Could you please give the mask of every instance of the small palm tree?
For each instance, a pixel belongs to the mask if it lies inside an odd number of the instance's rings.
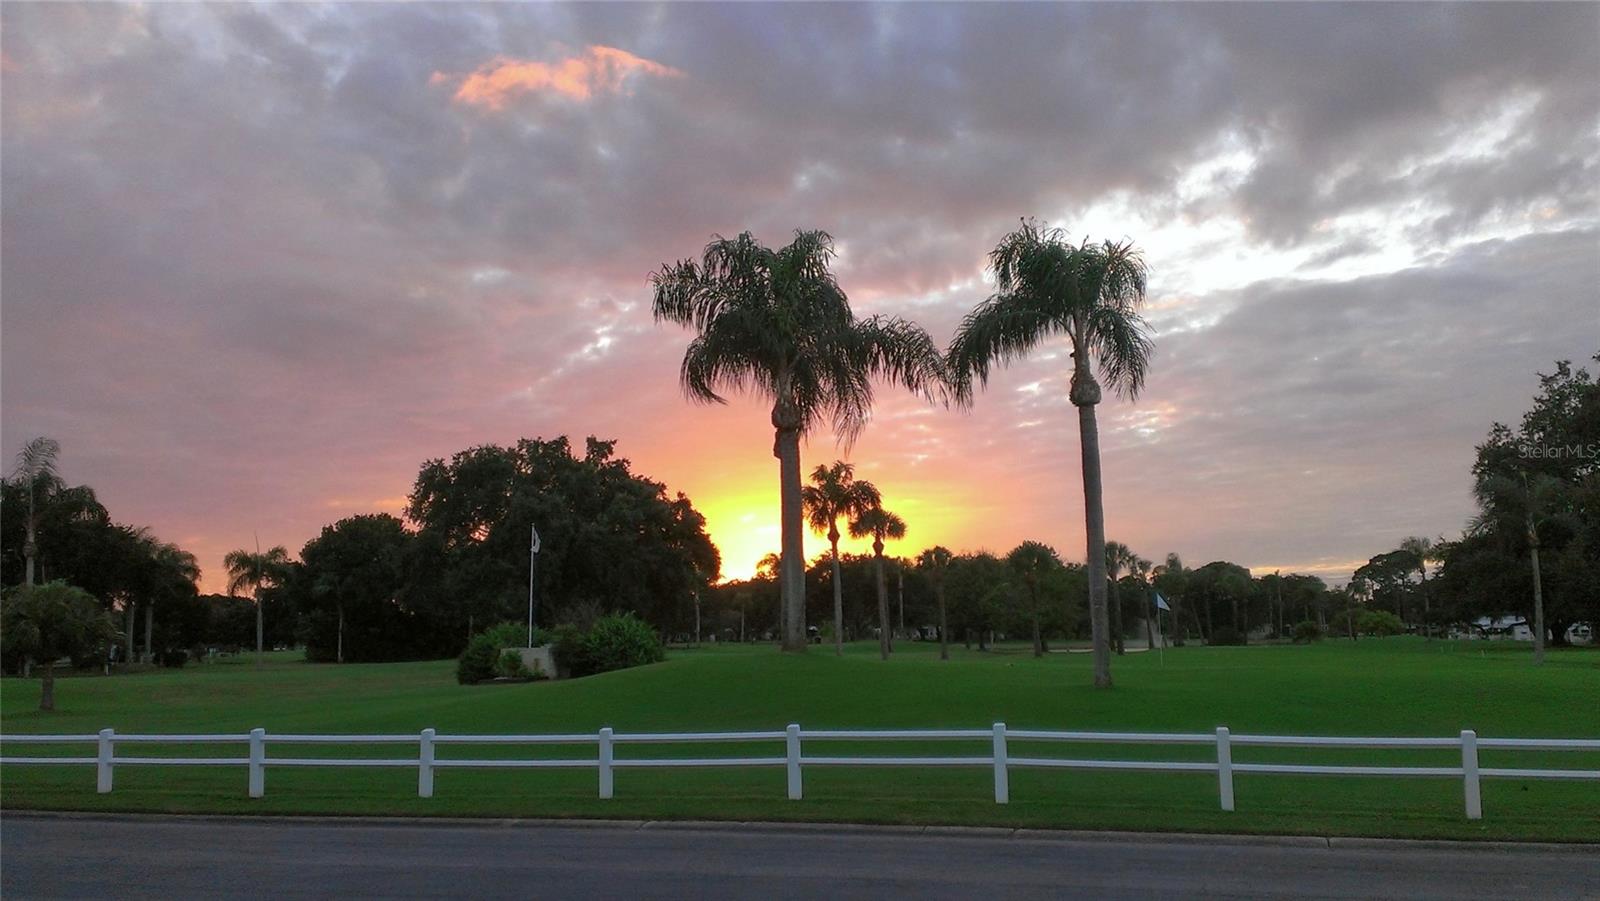
[[[904,520],[897,515],[886,510],[879,504],[858,512],[849,522],[849,532],[852,537],[859,538],[872,537],[878,604],[878,618],[880,629],[880,652],[882,660],[887,660],[892,650],[891,629],[883,553],[885,540],[896,540],[904,538],[907,530]]]
[[[841,568],[838,544],[841,535],[837,521],[842,515],[847,521],[863,511],[882,504],[879,492],[869,481],[853,479],[853,465],[838,460],[831,466],[817,466],[811,476],[813,483],[802,490],[802,502],[808,523],[814,532],[825,533],[830,543],[836,655],[842,655],[843,633]]]
[[[1124,570],[1132,574],[1137,555],[1122,542],[1106,542],[1106,567],[1111,595],[1109,606],[1111,635],[1116,655],[1125,655],[1125,647],[1122,623],[1119,580]]]
[[[1024,541],[1007,555],[1007,563],[1021,579],[1028,593],[1034,657],[1043,657],[1045,650],[1041,627],[1042,608],[1039,593],[1039,581],[1042,576],[1060,566],[1060,562],[1054,550],[1048,546],[1036,541]]]
[[[1147,635],[1147,650],[1155,650],[1155,638],[1152,623],[1153,616],[1152,612],[1153,604],[1149,596],[1150,580],[1154,564],[1150,560],[1134,555],[1130,562],[1130,572],[1134,575],[1141,585],[1141,596],[1144,600],[1145,614],[1143,618],[1145,623]]]
[[[941,546],[934,546],[921,552],[916,560],[917,568],[927,574],[934,588],[939,614],[940,659],[948,661],[948,633],[945,591],[945,576],[954,556],[950,550]]]
[[[791,244],[775,250],[762,246],[748,231],[731,240],[716,236],[705,248],[700,263],[686,259],[652,273],[654,318],[696,329],[681,364],[681,384],[692,400],[724,404],[723,391],[746,392],[772,402],[773,454],[780,460],[781,597],[783,649],[805,651],[803,521],[799,440],[826,420],[847,447],[865,426],[873,401],[873,378],[887,378],[933,401],[947,383],[943,358],[923,328],[898,318],[855,319],[845,294],[828,269],[835,254],[831,237],[823,231],[797,231]]]
[[[998,291],[964,318],[948,353],[958,403],[971,403],[973,380],[985,384],[992,365],[1022,357],[1050,337],[1065,334],[1071,342],[1073,367],[1069,398],[1078,409],[1086,522],[1086,551],[1096,687],[1111,688],[1105,573],[1105,536],[1098,430],[1095,411],[1103,396],[1093,366],[1116,393],[1133,400],[1143,385],[1153,348],[1147,325],[1138,312],[1145,298],[1146,268],[1141,255],[1130,242],[1071,243],[1063,232],[1025,221],[1019,230],[1007,236],[989,256]]]
[[[256,601],[256,634],[257,666],[264,661],[264,624],[261,593],[263,589],[281,585],[289,569],[290,561],[286,549],[276,545],[265,552],[240,550],[229,552],[224,559],[224,566],[229,576],[228,591],[231,596],[247,590]]]
[[[1414,557],[1420,580],[1420,589],[1423,601],[1423,627],[1427,641],[1432,639],[1430,600],[1430,591],[1428,585],[1428,563],[1437,559],[1434,542],[1429,538],[1418,536],[1410,536],[1400,543],[1401,550]]]
[[[1504,530],[1507,535],[1523,530],[1531,561],[1534,610],[1533,636],[1535,666],[1544,662],[1546,634],[1539,551],[1541,546],[1539,528],[1552,520],[1562,518],[1566,505],[1566,485],[1551,476],[1540,474],[1530,476],[1523,473],[1516,476],[1499,474],[1485,475],[1476,480],[1474,493],[1481,512],[1471,525],[1474,531]]]

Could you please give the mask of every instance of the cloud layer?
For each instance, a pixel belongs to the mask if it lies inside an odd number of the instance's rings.
[[[215,587],[222,553],[254,539],[297,547],[325,523],[351,513],[398,509],[420,462],[475,443],[562,433],[619,437],[623,454],[705,507],[734,574],[776,545],[775,470],[765,412],[750,402],[718,410],[687,405],[674,381],[686,334],[650,322],[647,273],[721,235],[748,229],[775,243],[797,227],[829,229],[842,249],[836,271],[859,311],[912,315],[943,340],[985,292],[984,255],[1020,216],[1034,215],[1096,237],[1133,237],[1148,253],[1158,354],[1145,396],[1102,408],[1110,533],[1141,552],[1342,574],[1405,535],[1456,531],[1469,511],[1466,464],[1490,421],[1518,416],[1541,368],[1600,348],[1600,62],[1595,5],[825,5],[549,5],[149,6],[6,4],[3,23],[0,424],[7,449],[40,432],[62,439],[68,476],[100,488],[114,512],[198,551]],[[1001,548],[1034,537],[1081,555],[1081,493],[1063,350],[1056,346],[996,378],[970,414],[931,409],[887,391],[854,459],[912,525],[908,543]],[[837,452],[822,434],[806,449],[807,466]]]

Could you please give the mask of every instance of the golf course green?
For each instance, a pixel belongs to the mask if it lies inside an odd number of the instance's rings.
[[[810,728],[986,728],[1000,720],[1013,729],[1208,732],[1223,724],[1237,733],[1350,736],[1453,736],[1468,728],[1487,738],[1600,738],[1600,651],[1557,650],[1538,668],[1522,643],[1457,643],[1406,638],[1227,648],[1191,647],[1117,657],[1113,691],[1092,690],[1088,654],[1053,653],[1037,659],[1021,646],[980,653],[953,647],[951,661],[939,661],[936,644],[901,643],[891,662],[878,661],[875,643],[787,656],[768,646],[718,646],[672,651],[662,664],[563,682],[457,685],[452,661],[370,665],[309,664],[282,652],[258,667],[250,658],[114,677],[78,676],[57,681],[57,713],[38,712],[38,680],[0,681],[0,730],[4,733],[240,733],[259,726],[271,733],[511,733],[780,730],[790,722]],[[1461,779],[1237,774],[1237,811],[1221,811],[1215,774],[1014,768],[1008,805],[995,805],[989,768],[806,767],[804,800],[786,801],[783,768],[618,770],[615,799],[601,801],[593,769],[439,770],[435,797],[418,799],[416,768],[267,768],[265,798],[247,798],[245,767],[117,767],[115,792],[97,795],[93,766],[6,765],[0,775],[4,809],[234,813],[831,821],[1098,829],[1586,841],[1600,840],[1600,781],[1485,779],[1482,821],[1464,818]],[[1459,766],[1454,749],[1389,750],[1234,748],[1234,761]],[[1214,761],[1212,747],[1013,743],[1011,755]],[[806,744],[806,755],[988,755],[983,741]],[[744,744],[618,746],[617,757],[783,756],[782,742]],[[1600,752],[1485,752],[1482,766],[1600,769]],[[416,745],[273,745],[271,756],[417,758]],[[594,757],[592,746],[440,746],[439,757]],[[118,755],[245,756],[238,746],[120,746]],[[5,755],[93,756],[92,747],[3,744]]]

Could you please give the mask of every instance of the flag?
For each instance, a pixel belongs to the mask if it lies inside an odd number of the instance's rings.
[[[1166,610],[1170,612],[1170,608],[1166,601],[1158,591],[1154,593],[1156,607],[1159,610]]]

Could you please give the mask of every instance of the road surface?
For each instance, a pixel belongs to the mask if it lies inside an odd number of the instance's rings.
[[[763,824],[641,824],[589,825],[488,822],[356,821],[250,818],[69,817],[10,814],[0,820],[0,893],[9,901],[38,898],[619,898],[1097,898],[1473,899],[1600,898],[1600,848],[1523,848],[1350,840],[1104,835],[997,830],[904,830],[786,827]]]

